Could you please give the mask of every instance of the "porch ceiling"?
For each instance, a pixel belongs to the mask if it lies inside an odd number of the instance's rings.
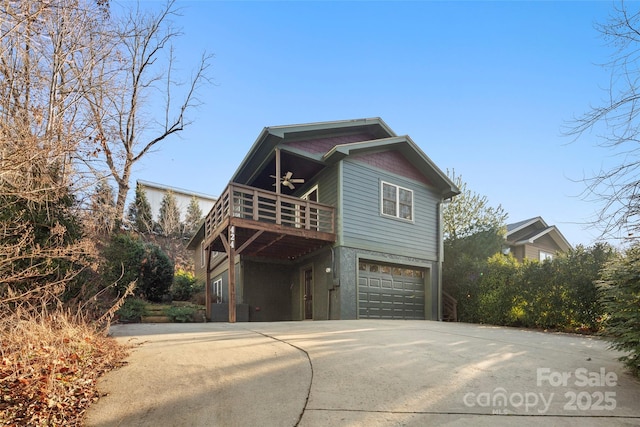
[[[284,150],[281,153],[281,176],[291,171],[293,174],[293,178],[300,179],[305,179],[307,185],[310,183],[312,178],[322,170],[326,166],[320,162],[302,157]],[[272,177],[275,173],[276,164],[275,155],[272,155],[267,163],[260,169],[254,172],[252,179],[244,184],[269,191],[274,191],[275,185],[275,179]],[[305,184],[297,184],[295,190],[291,189],[286,186],[281,186],[280,191],[284,194],[293,194],[298,190],[304,188]]]

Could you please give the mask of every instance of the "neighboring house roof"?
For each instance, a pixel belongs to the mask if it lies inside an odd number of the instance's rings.
[[[381,118],[367,118],[361,119],[269,127],[264,128],[230,181],[265,188],[270,187],[271,182],[261,182],[270,175],[262,173],[265,169],[273,170],[275,148],[279,147],[282,152],[282,172],[295,168],[298,176],[312,177],[326,166],[335,163],[350,155],[389,150],[397,150],[415,167],[426,176],[431,184],[440,190],[443,198],[450,198],[461,192],[455,185],[413,141],[409,136],[397,136]],[[315,152],[301,149],[299,142],[315,141]],[[336,145],[336,137],[341,135],[342,139]]]
[[[555,225],[549,226],[540,216],[536,217],[510,224],[507,224],[507,230],[506,239],[509,244],[516,246],[527,244],[535,244],[536,240],[548,235],[556,244],[560,251],[570,250],[572,247]]]
[[[179,194],[191,197],[191,196],[195,196],[195,197],[213,201],[215,202],[217,199],[216,197],[211,195],[197,192],[167,185],[152,182],[143,180],[137,180],[136,182],[146,188],[151,188],[160,190],[166,192],[170,191],[175,194]]]

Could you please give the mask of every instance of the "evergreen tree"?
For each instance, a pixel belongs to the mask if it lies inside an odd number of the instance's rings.
[[[134,202],[129,205],[128,218],[130,223],[136,231],[143,233],[147,233],[153,229],[153,221],[151,211],[151,207],[146,196],[144,189],[139,185],[136,186],[135,198]]]
[[[175,236],[180,234],[181,230],[180,214],[175,197],[171,191],[169,191],[164,195],[159,212],[159,216],[158,223],[164,236]]]
[[[190,238],[196,233],[202,222],[203,218],[203,214],[198,202],[195,196],[193,196],[187,209],[185,221],[185,228],[184,232],[185,236]]]
[[[61,182],[57,166],[48,167],[44,167],[45,171],[37,177],[38,181],[34,188],[45,182],[48,187],[41,187],[46,191],[38,191],[38,197],[33,198],[29,192],[11,194],[13,188],[6,188],[6,180],[0,180],[0,222],[3,226],[0,230],[0,300],[17,292],[24,293],[23,303],[31,296],[37,298],[43,294],[54,295],[61,295],[88,262],[86,253],[80,243],[83,237],[82,226],[78,217],[76,199]],[[50,285],[65,284],[56,292]],[[37,159],[34,163],[40,163]]]
[[[115,225],[116,210],[115,209],[115,201],[113,189],[106,180],[101,180],[98,184],[92,197],[90,206],[91,216],[89,220],[95,232],[99,234],[108,234],[114,229]]]

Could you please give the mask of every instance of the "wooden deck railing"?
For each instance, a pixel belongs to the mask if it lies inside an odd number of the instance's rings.
[[[335,233],[335,210],[332,206],[326,205],[243,185],[232,183],[226,188],[205,219],[205,241],[230,217],[275,224],[283,226],[330,233]]]

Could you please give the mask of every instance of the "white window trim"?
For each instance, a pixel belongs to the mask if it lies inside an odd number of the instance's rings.
[[[400,186],[399,185],[384,181],[380,180],[380,214],[385,217],[413,223],[415,219],[415,214],[414,216],[415,208],[415,202],[414,191],[408,188]],[[392,186],[396,188],[396,214],[392,215],[386,214],[384,211],[384,185]],[[404,190],[411,193],[411,219],[402,218],[400,215],[400,190]]]
[[[203,268],[205,267],[206,257],[206,252],[204,244],[204,239],[201,243],[201,252],[201,267]]]
[[[554,254],[550,252],[542,250],[539,250],[539,261],[552,260],[553,260],[554,256]]]
[[[223,302],[222,295],[222,278],[219,278],[212,283],[212,294],[218,296],[217,301],[213,302],[215,303],[219,303],[219,304]]]

